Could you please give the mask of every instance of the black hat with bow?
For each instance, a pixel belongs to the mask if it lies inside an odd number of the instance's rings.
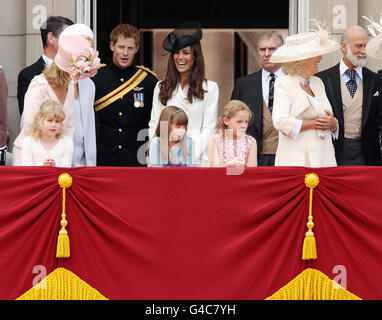
[[[167,36],[164,40],[162,46],[166,51],[171,52],[175,52],[183,48],[193,44],[201,40],[202,38],[202,30],[200,25],[198,22],[190,21],[178,26],[171,32]]]

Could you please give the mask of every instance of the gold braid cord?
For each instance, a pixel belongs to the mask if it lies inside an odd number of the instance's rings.
[[[308,268],[286,285],[266,300],[362,300],[352,293],[346,290],[333,280],[332,280],[319,270]]]
[[[56,251],[56,258],[66,258],[70,257],[70,247],[69,236],[66,227],[68,223],[66,219],[66,189],[70,187],[72,184],[73,179],[69,174],[65,173],[65,174],[60,175],[58,181],[60,186],[63,190],[62,203],[62,211],[61,218],[62,216],[61,224],[61,229],[59,232]]]
[[[17,300],[109,300],[100,293],[67,269],[59,268],[55,270],[35,286],[18,298]]]
[[[302,258],[304,260],[317,259],[316,240],[314,234],[312,230],[314,226],[312,211],[313,199],[313,190],[319,183],[319,178],[316,174],[312,173],[305,176],[305,184],[310,190],[309,211],[308,224],[307,222],[308,231],[306,232],[304,242],[303,241]]]

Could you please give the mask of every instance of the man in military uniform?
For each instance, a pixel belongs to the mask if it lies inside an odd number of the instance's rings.
[[[144,139],[149,135],[141,132],[143,129],[147,129],[151,114],[153,93],[157,80],[156,75],[150,70],[141,66],[132,65],[135,55],[139,51],[140,33],[135,27],[127,24],[120,24],[110,33],[110,48],[113,53],[113,60],[107,67],[100,69],[98,73],[93,79],[96,87],[95,104],[97,131],[97,166],[141,166],[145,165]]]

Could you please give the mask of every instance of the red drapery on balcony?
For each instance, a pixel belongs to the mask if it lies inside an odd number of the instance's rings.
[[[15,299],[31,288],[36,275],[32,272],[37,265],[46,267],[48,274],[59,267],[68,269],[109,299],[179,300],[266,299],[307,268],[318,269],[333,280],[337,266],[346,267],[346,289],[363,299],[382,299],[382,215],[381,211],[382,169],[374,167],[304,168],[299,167],[271,168],[249,168],[241,175],[227,175],[226,169],[214,168],[76,168],[68,169],[33,167],[2,167],[0,171],[1,182],[0,205],[0,299]],[[321,181],[314,190],[313,215],[318,258],[308,262],[301,260],[302,244],[307,227],[309,200],[309,191],[303,180],[308,173],[316,173]],[[69,258],[55,259],[56,246],[61,217],[62,193],[57,181],[61,173],[70,173],[74,183],[66,192],[66,208],[71,254]]]

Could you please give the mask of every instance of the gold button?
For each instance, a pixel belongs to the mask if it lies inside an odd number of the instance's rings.
[[[119,80],[122,82],[124,82],[124,79],[122,78]]]
[[[121,113],[120,111],[119,116],[121,116],[122,118],[123,114],[122,111]]]
[[[119,129],[119,132],[122,133],[124,131],[121,129]]]
[[[123,100],[123,96],[122,95],[120,99]]]
[[[119,150],[122,150],[122,145],[120,145],[118,146]]]

